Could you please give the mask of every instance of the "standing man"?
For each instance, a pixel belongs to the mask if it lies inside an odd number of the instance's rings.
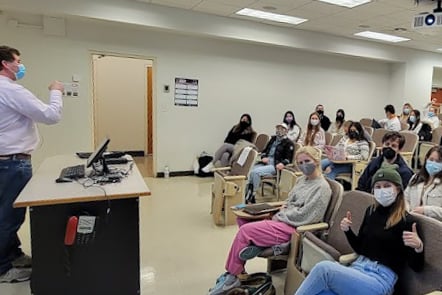
[[[319,120],[320,118],[321,127],[325,130],[323,131],[328,131],[329,127],[330,127],[331,123],[330,119],[326,116],[324,114],[324,108],[322,104],[318,104],[316,107],[315,111],[319,114]]]
[[[13,208],[13,203],[32,175],[31,157],[30,153],[38,146],[39,139],[36,122],[47,124],[55,124],[60,120],[62,111],[62,93],[64,88],[62,83],[55,81],[49,85],[50,95],[49,105],[44,103],[15,81],[24,77],[26,70],[20,59],[20,54],[18,50],[7,46],[0,46],[0,283],[8,283],[29,280],[31,273],[31,257],[23,253],[17,233],[25,218],[25,208]]]

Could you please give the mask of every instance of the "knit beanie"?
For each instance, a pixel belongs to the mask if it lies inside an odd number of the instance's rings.
[[[398,185],[402,188],[403,188],[402,180],[400,175],[398,171],[398,165],[394,164],[383,163],[380,169],[376,171],[372,178],[372,188],[376,182],[379,181],[389,181]]]

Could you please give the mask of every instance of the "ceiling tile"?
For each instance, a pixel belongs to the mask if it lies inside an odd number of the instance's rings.
[[[242,8],[241,6],[228,5],[220,3],[219,2],[221,1],[202,1],[202,2],[194,7],[193,10],[208,13],[220,15],[224,16],[228,16],[234,14],[234,13]]]
[[[167,6],[179,8],[191,9],[192,8],[196,5],[202,1],[200,0],[175,0],[177,1],[169,0],[151,0],[151,3],[154,4],[162,5]]]

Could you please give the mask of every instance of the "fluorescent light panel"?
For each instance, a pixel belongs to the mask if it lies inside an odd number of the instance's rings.
[[[262,19],[269,20],[277,22],[293,24],[296,25],[304,22],[308,20],[307,19],[299,18],[292,16],[273,13],[257,10],[248,8],[244,8],[236,12],[236,14],[246,16]]]
[[[441,51],[442,51],[442,48],[439,48],[436,50]]]
[[[371,0],[319,0],[319,1],[340,6],[348,7],[349,8],[353,8],[357,6],[365,4],[371,2]]]
[[[356,33],[353,35],[372,39],[380,40],[384,41],[396,43],[410,40],[410,39],[392,35],[374,32],[368,31],[364,31],[362,32]]]

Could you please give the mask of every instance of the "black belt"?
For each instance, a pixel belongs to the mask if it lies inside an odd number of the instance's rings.
[[[31,159],[31,155],[23,153],[16,153],[18,154],[4,155],[0,155],[0,160],[29,160]]]

